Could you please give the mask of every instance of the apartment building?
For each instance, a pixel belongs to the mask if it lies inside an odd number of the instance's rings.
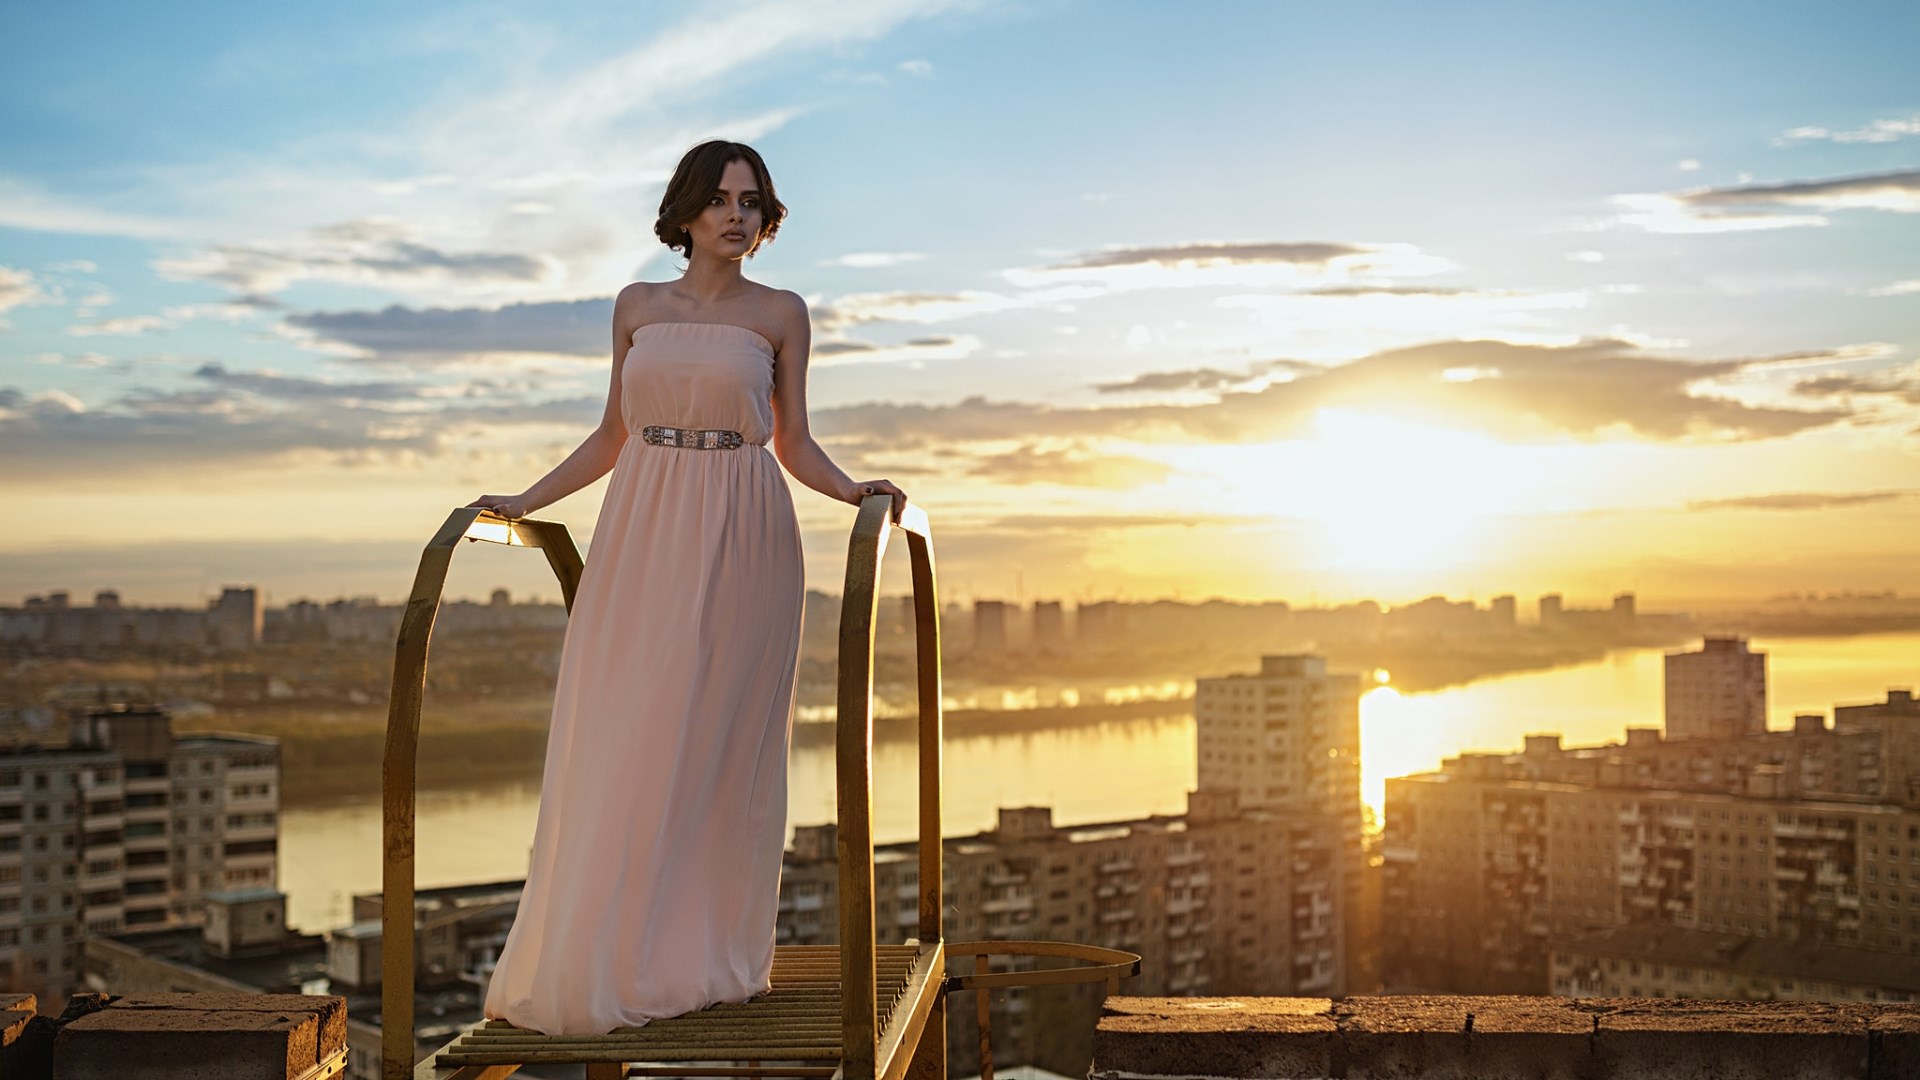
[[[1552,993],[1554,954],[1624,926],[1648,926],[1897,956],[1910,965],[1920,953],[1920,810],[1871,798],[1792,792],[1780,763],[1752,764],[1742,791],[1679,790],[1655,786],[1657,777],[1629,767],[1636,755],[1617,747],[1561,752],[1550,736],[1518,756],[1470,755],[1450,760],[1440,772],[1387,781],[1386,905],[1398,915],[1387,927],[1384,944],[1390,987],[1445,992]]]
[[[1554,946],[1552,957],[1552,988],[1555,995],[1578,997],[1636,997],[1835,1002],[1912,1002],[1920,998],[1920,967],[1909,956],[1814,942],[1765,939],[1663,926],[1631,925]]]
[[[1339,878],[1341,979],[1333,993],[1350,992],[1345,975],[1362,972],[1368,944],[1360,928],[1366,853],[1363,841],[1363,813],[1360,789],[1359,714],[1360,680],[1356,674],[1329,674],[1324,658],[1308,655],[1262,656],[1258,672],[1196,679],[1195,716],[1199,793],[1230,792],[1239,806],[1266,811],[1325,833],[1336,855],[1333,869]]]
[[[87,937],[200,923],[207,893],[242,888],[272,888],[277,875],[278,747],[274,740],[256,737],[197,735],[175,738],[165,711],[150,707],[107,706],[88,709],[74,718],[66,745],[0,748],[0,986],[57,998],[79,988],[82,946]]]
[[[1187,815],[1077,826],[1057,826],[1045,807],[1001,809],[996,830],[945,842],[946,936],[951,940],[1039,938],[1080,942],[1137,952],[1142,956],[1141,974],[1127,983],[1127,993],[1168,996],[1239,994],[1335,995],[1344,980],[1340,853],[1324,827],[1291,815],[1239,808],[1230,792],[1192,792]],[[1023,1048],[1024,1061],[1084,1064],[1096,1000],[1089,991],[1051,988],[997,995],[992,1003],[995,1043]],[[799,828],[782,871],[778,944],[823,944],[837,941],[838,871],[832,825]],[[875,857],[876,922],[881,943],[900,943],[917,934],[919,884],[917,844],[880,846]],[[949,1044],[957,1055],[971,1055],[977,1043],[973,1008],[953,1009]],[[978,1066],[956,1055],[955,1069]]]
[[[1666,736],[1670,739],[1732,738],[1762,733],[1766,730],[1766,653],[1751,651],[1745,639],[1737,637],[1706,637],[1699,651],[1666,654],[1664,661],[1664,696]]]

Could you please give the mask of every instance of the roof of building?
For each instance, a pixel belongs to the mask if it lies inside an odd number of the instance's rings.
[[[277,737],[234,732],[194,732],[174,735],[174,744],[177,749],[217,749],[241,746],[252,747],[278,746],[280,741]]]
[[[211,891],[204,894],[205,900],[231,904],[273,899],[285,900],[285,894],[276,888],[260,886],[258,887]]]
[[[325,939],[319,935],[289,933],[278,951],[227,958],[219,955],[203,938],[202,930],[193,926],[108,935],[104,940],[170,962],[216,975],[264,993],[302,993],[310,983],[327,977]],[[481,1018],[478,988],[465,984],[443,989],[418,991],[415,996],[420,1039],[431,1038],[430,1025],[436,1023],[463,1025]],[[355,990],[335,984],[323,992],[345,996],[350,1017],[372,1023],[381,1009],[381,989]],[[109,992],[125,992],[108,986]]]
[[[1914,992],[1920,991],[1920,967],[1911,956],[1843,946],[1811,940],[1793,941],[1636,923],[1555,946],[1555,953],[1581,953],[1683,966],[1716,967],[1745,973]]]

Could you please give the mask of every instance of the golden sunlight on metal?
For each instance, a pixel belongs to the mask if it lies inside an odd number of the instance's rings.
[[[468,527],[464,539],[513,546],[533,546],[518,527],[520,519],[508,519],[484,510]]]
[[[930,526],[924,510],[910,503],[893,523],[888,495],[863,499],[850,537],[840,630],[837,738],[839,945],[776,947],[770,994],[747,1003],[723,1005],[602,1035],[546,1036],[494,1020],[478,1025],[414,1065],[414,938],[415,768],[427,646],[451,554],[460,539],[541,548],[556,572],[569,610],[584,566],[566,528],[555,522],[504,519],[475,507],[456,510],[425,549],[397,642],[384,771],[383,1080],[497,1080],[528,1064],[580,1063],[588,1080],[658,1075],[815,1076],[860,1080],[938,1080],[947,1074],[947,993],[1010,986],[1104,981],[1109,990],[1140,969],[1137,954],[1063,942],[946,942],[941,805],[943,724],[938,603]],[[896,528],[907,535],[914,609],[919,715],[919,901],[917,937],[903,946],[876,943],[872,823],[873,669],[879,574],[887,540]],[[991,956],[1043,957],[1070,964],[1034,970],[991,972]],[[946,965],[950,954],[974,957],[972,974],[951,975]],[[993,1075],[983,1003],[980,1034],[984,1077]]]

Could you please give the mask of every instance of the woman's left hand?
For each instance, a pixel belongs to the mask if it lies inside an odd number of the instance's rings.
[[[890,481],[885,479],[872,480],[856,482],[847,501],[857,505],[866,497],[875,494],[889,494],[892,498],[892,506],[891,515],[894,522],[898,522],[907,502],[907,496],[905,492]]]

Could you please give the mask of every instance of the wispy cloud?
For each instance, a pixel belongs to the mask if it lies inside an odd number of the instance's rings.
[[[1828,141],[1838,143],[1887,143],[1914,136],[1920,136],[1920,112],[1908,117],[1876,119],[1859,128],[1838,130],[1817,126],[1796,127],[1783,132],[1774,139],[1776,146],[1807,141]]]
[[[95,406],[59,389],[31,392],[0,386],[0,458],[7,460],[6,485],[124,485],[129,479],[193,468],[229,476],[272,469],[295,455],[320,455],[340,468],[359,468],[407,460],[417,463],[445,456],[458,438],[508,427],[590,424],[604,403],[600,395],[527,401],[524,388],[468,384],[454,389],[425,382],[377,381],[335,382],[268,371],[237,371],[217,362],[203,362],[191,371],[189,386],[137,386]]]
[[[1131,455],[1107,451],[1083,442],[1075,445],[1050,447],[1029,442],[1006,451],[977,455],[965,472],[968,476],[998,483],[1020,486],[1049,485],[1102,489],[1125,490],[1161,483],[1175,475],[1176,470],[1166,464]]]
[[[0,330],[6,329],[10,325],[4,317],[5,313],[17,307],[49,301],[52,297],[30,270],[0,266]]]
[[[1868,295],[1874,297],[1883,297],[1920,294],[1920,279],[1908,279],[1895,282],[1868,290]]]
[[[406,288],[431,284],[441,291],[470,282],[490,288],[502,282],[539,282],[553,269],[544,258],[501,251],[449,251],[418,241],[416,228],[399,222],[368,219],[345,222],[312,229],[299,236],[271,244],[220,244],[188,256],[158,260],[155,267],[163,276],[177,280],[207,280],[246,294],[277,293],[297,281],[308,280],[377,287]]]
[[[1803,379],[1794,384],[1793,391],[1800,396],[1823,398],[1887,397],[1914,404],[1920,404],[1920,370],[1910,366],[1903,369],[1866,373],[1843,373]]]
[[[1726,510],[1804,511],[1833,509],[1910,499],[1920,492],[1914,490],[1867,492],[1812,492],[1780,493],[1688,502],[1688,509],[1701,511]]]
[[[1672,193],[1620,195],[1613,200],[1626,210],[1617,219],[1620,223],[1662,233],[1725,232],[1827,225],[1826,213],[1848,210],[1875,210],[1899,213],[1920,213],[1920,169],[1802,181],[1701,188]]]
[[[1377,279],[1427,275],[1453,269],[1450,261],[1422,253],[1412,245],[1317,242],[1199,242],[1175,245],[1116,247],[1083,254],[1061,262],[1005,271],[1003,277],[1017,285],[1033,288],[1074,285],[1110,292],[1147,288],[1217,285],[1307,286],[1341,284],[1364,278]]]
[[[591,299],[510,304],[495,308],[411,308],[396,304],[376,311],[309,312],[287,316],[287,324],[322,341],[346,346],[372,358],[522,352],[593,356],[608,355],[612,345],[609,335],[613,304],[611,296]]]
[[[194,231],[194,226],[182,220],[161,218],[148,213],[123,211],[108,206],[88,204],[50,192],[26,180],[0,174],[0,227],[57,234],[122,236],[151,239],[177,238]],[[93,263],[75,259],[65,265],[71,267],[78,262]]]
[[[890,268],[924,260],[928,257],[925,253],[910,252],[857,252],[819,261],[818,265],[863,269]]]
[[[160,315],[139,315],[109,318],[95,322],[76,324],[68,328],[67,333],[75,337],[110,336],[124,336],[135,337],[170,328],[177,325],[176,321]]]
[[[823,330],[830,332],[865,323],[889,322],[929,324],[1026,306],[1022,299],[985,291],[946,293],[896,291],[846,294],[812,308],[813,322]]]
[[[963,358],[976,352],[981,346],[980,339],[971,335],[932,334],[914,337],[898,343],[877,343],[838,337],[815,341],[809,365],[818,368],[855,364],[887,364],[953,360]]]

